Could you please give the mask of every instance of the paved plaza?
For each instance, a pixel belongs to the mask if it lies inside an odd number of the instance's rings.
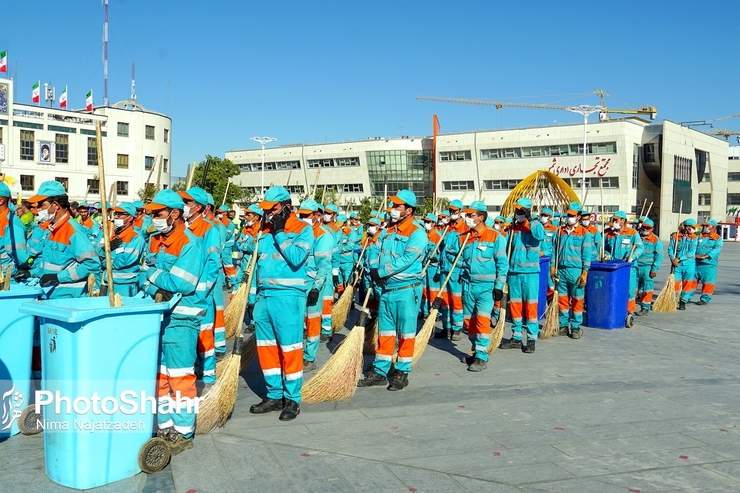
[[[410,387],[400,392],[389,392],[383,387],[359,389],[351,401],[302,406],[301,414],[294,422],[280,423],[277,413],[250,416],[248,409],[264,390],[256,360],[243,372],[235,412],[224,428],[196,438],[194,448],[175,457],[164,471],[148,476],[144,474],[90,491],[97,493],[130,492],[226,493],[235,492],[404,492],[427,493],[485,492],[502,493],[549,492],[645,493],[650,492],[739,492],[740,480],[740,244],[726,243],[722,253],[714,301],[708,306],[687,305],[687,311],[638,317],[634,328],[610,331],[585,328],[582,340],[559,338],[538,342],[536,354],[527,355],[518,350],[497,350],[483,373],[470,373],[460,361],[470,347],[465,337],[458,343],[434,340],[409,377]],[[0,492],[72,492],[50,481],[44,473],[43,435],[16,436],[0,444]],[[669,272],[667,260],[655,284],[659,290]],[[329,348],[320,348],[319,365],[329,357]]]

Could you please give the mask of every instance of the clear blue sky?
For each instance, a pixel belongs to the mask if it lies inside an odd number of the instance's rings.
[[[483,107],[416,101],[418,95],[561,104],[598,104],[597,96],[573,96],[602,88],[617,99],[607,99],[609,107],[620,108],[649,104],[658,107],[658,118],[675,121],[704,120],[740,113],[740,64],[733,61],[738,48],[740,2],[650,1],[445,1],[270,1],[110,0],[109,95],[110,103],[129,98],[131,61],[135,59],[138,101],[151,110],[167,113],[173,120],[172,160],[175,174],[184,174],[185,165],[208,154],[222,156],[226,150],[256,147],[249,137],[266,135],[278,138],[277,144],[363,139],[371,136],[430,135],[432,114],[438,114],[443,132],[501,128],[580,121],[580,116],[554,111]],[[100,0],[38,1],[30,2],[4,1],[0,32],[0,51],[8,49],[10,69],[18,62],[18,101],[31,103],[31,85],[39,79],[58,87],[69,86],[70,107],[81,108],[88,89],[95,91],[95,104],[102,104],[102,6]],[[740,117],[719,122],[714,127],[740,130]]]

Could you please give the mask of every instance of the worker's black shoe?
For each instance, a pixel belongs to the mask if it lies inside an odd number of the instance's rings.
[[[567,326],[561,326],[558,331],[557,336],[568,336],[569,332],[569,327]]]
[[[277,411],[283,410],[283,399],[276,399],[264,398],[261,403],[250,406],[249,412],[253,414],[262,414]]]
[[[388,385],[387,390],[396,391],[404,389],[408,384],[408,374],[396,370],[393,377],[393,381]]]
[[[697,302],[696,305],[701,306],[707,305],[708,303],[702,300],[701,300]]]
[[[500,349],[521,349],[522,347],[522,341],[517,339],[511,339],[505,340],[500,343],[499,348]]]
[[[435,338],[445,338],[445,339],[449,338],[448,330],[447,329],[443,329],[441,330],[436,332],[434,335]]]
[[[304,373],[308,373],[316,369],[316,365],[315,361],[310,361],[304,360],[303,363],[303,371]]]
[[[525,346],[522,346],[522,352],[525,353],[530,354],[535,352],[535,340],[528,340]]]
[[[189,449],[193,447],[193,437],[186,438],[179,433],[175,433],[167,436],[165,439],[167,443],[171,456],[174,456],[185,450]]]
[[[156,436],[160,438],[164,438],[166,439],[170,436],[179,433],[173,428],[175,427],[167,427],[169,428],[158,429],[157,432]]]
[[[286,399],[285,407],[283,409],[279,417],[279,420],[284,421],[289,421],[295,419],[300,413],[300,408],[298,403],[292,400]]]
[[[332,334],[328,334],[322,333],[320,335],[320,343],[325,343],[329,341],[332,337]]]
[[[571,332],[570,337],[573,339],[580,339],[581,337],[581,329],[572,329]]]
[[[452,333],[450,340],[453,341],[457,341],[461,340],[461,330],[453,330]]]
[[[387,377],[380,375],[373,370],[371,370],[364,379],[358,382],[358,387],[364,387],[379,386],[384,385],[388,382]]]
[[[649,311],[644,308],[643,307],[640,311],[635,313],[636,316],[647,316],[649,313]]]
[[[487,363],[484,361],[478,358],[474,358],[474,360],[470,366],[468,367],[468,371],[475,372],[479,372],[487,368]]]
[[[686,309],[685,306],[686,305],[684,301],[680,301],[677,308],[679,310],[684,310]]]
[[[467,355],[469,356],[466,356],[460,361],[470,365],[474,362],[475,358],[475,355]]]
[[[254,333],[255,331],[255,325],[252,323],[251,323],[247,325],[245,329],[245,333]]]

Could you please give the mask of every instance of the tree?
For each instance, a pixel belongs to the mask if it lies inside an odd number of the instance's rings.
[[[137,193],[138,196],[141,201],[146,204],[150,202],[153,198],[155,194],[159,191],[155,185],[150,183],[147,183],[144,189],[140,189]]]
[[[251,195],[247,193],[236,184],[232,183],[226,188],[230,178],[240,174],[239,166],[227,159],[223,159],[214,156],[206,155],[206,160],[202,161],[197,165],[193,174],[192,186],[202,187],[207,192],[212,194],[216,207],[220,206],[223,203],[230,206],[236,202],[242,202]],[[208,163],[208,169],[206,174],[204,184],[203,177],[206,167],[206,163]],[[226,200],[223,199],[226,192]]]

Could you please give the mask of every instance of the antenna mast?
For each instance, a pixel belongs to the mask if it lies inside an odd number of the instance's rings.
[[[108,105],[108,0],[103,0],[104,4],[104,29],[103,48],[104,82],[104,106],[107,107]]]
[[[136,100],[135,76],[135,61],[132,61],[132,71],[131,92],[131,100]]]

